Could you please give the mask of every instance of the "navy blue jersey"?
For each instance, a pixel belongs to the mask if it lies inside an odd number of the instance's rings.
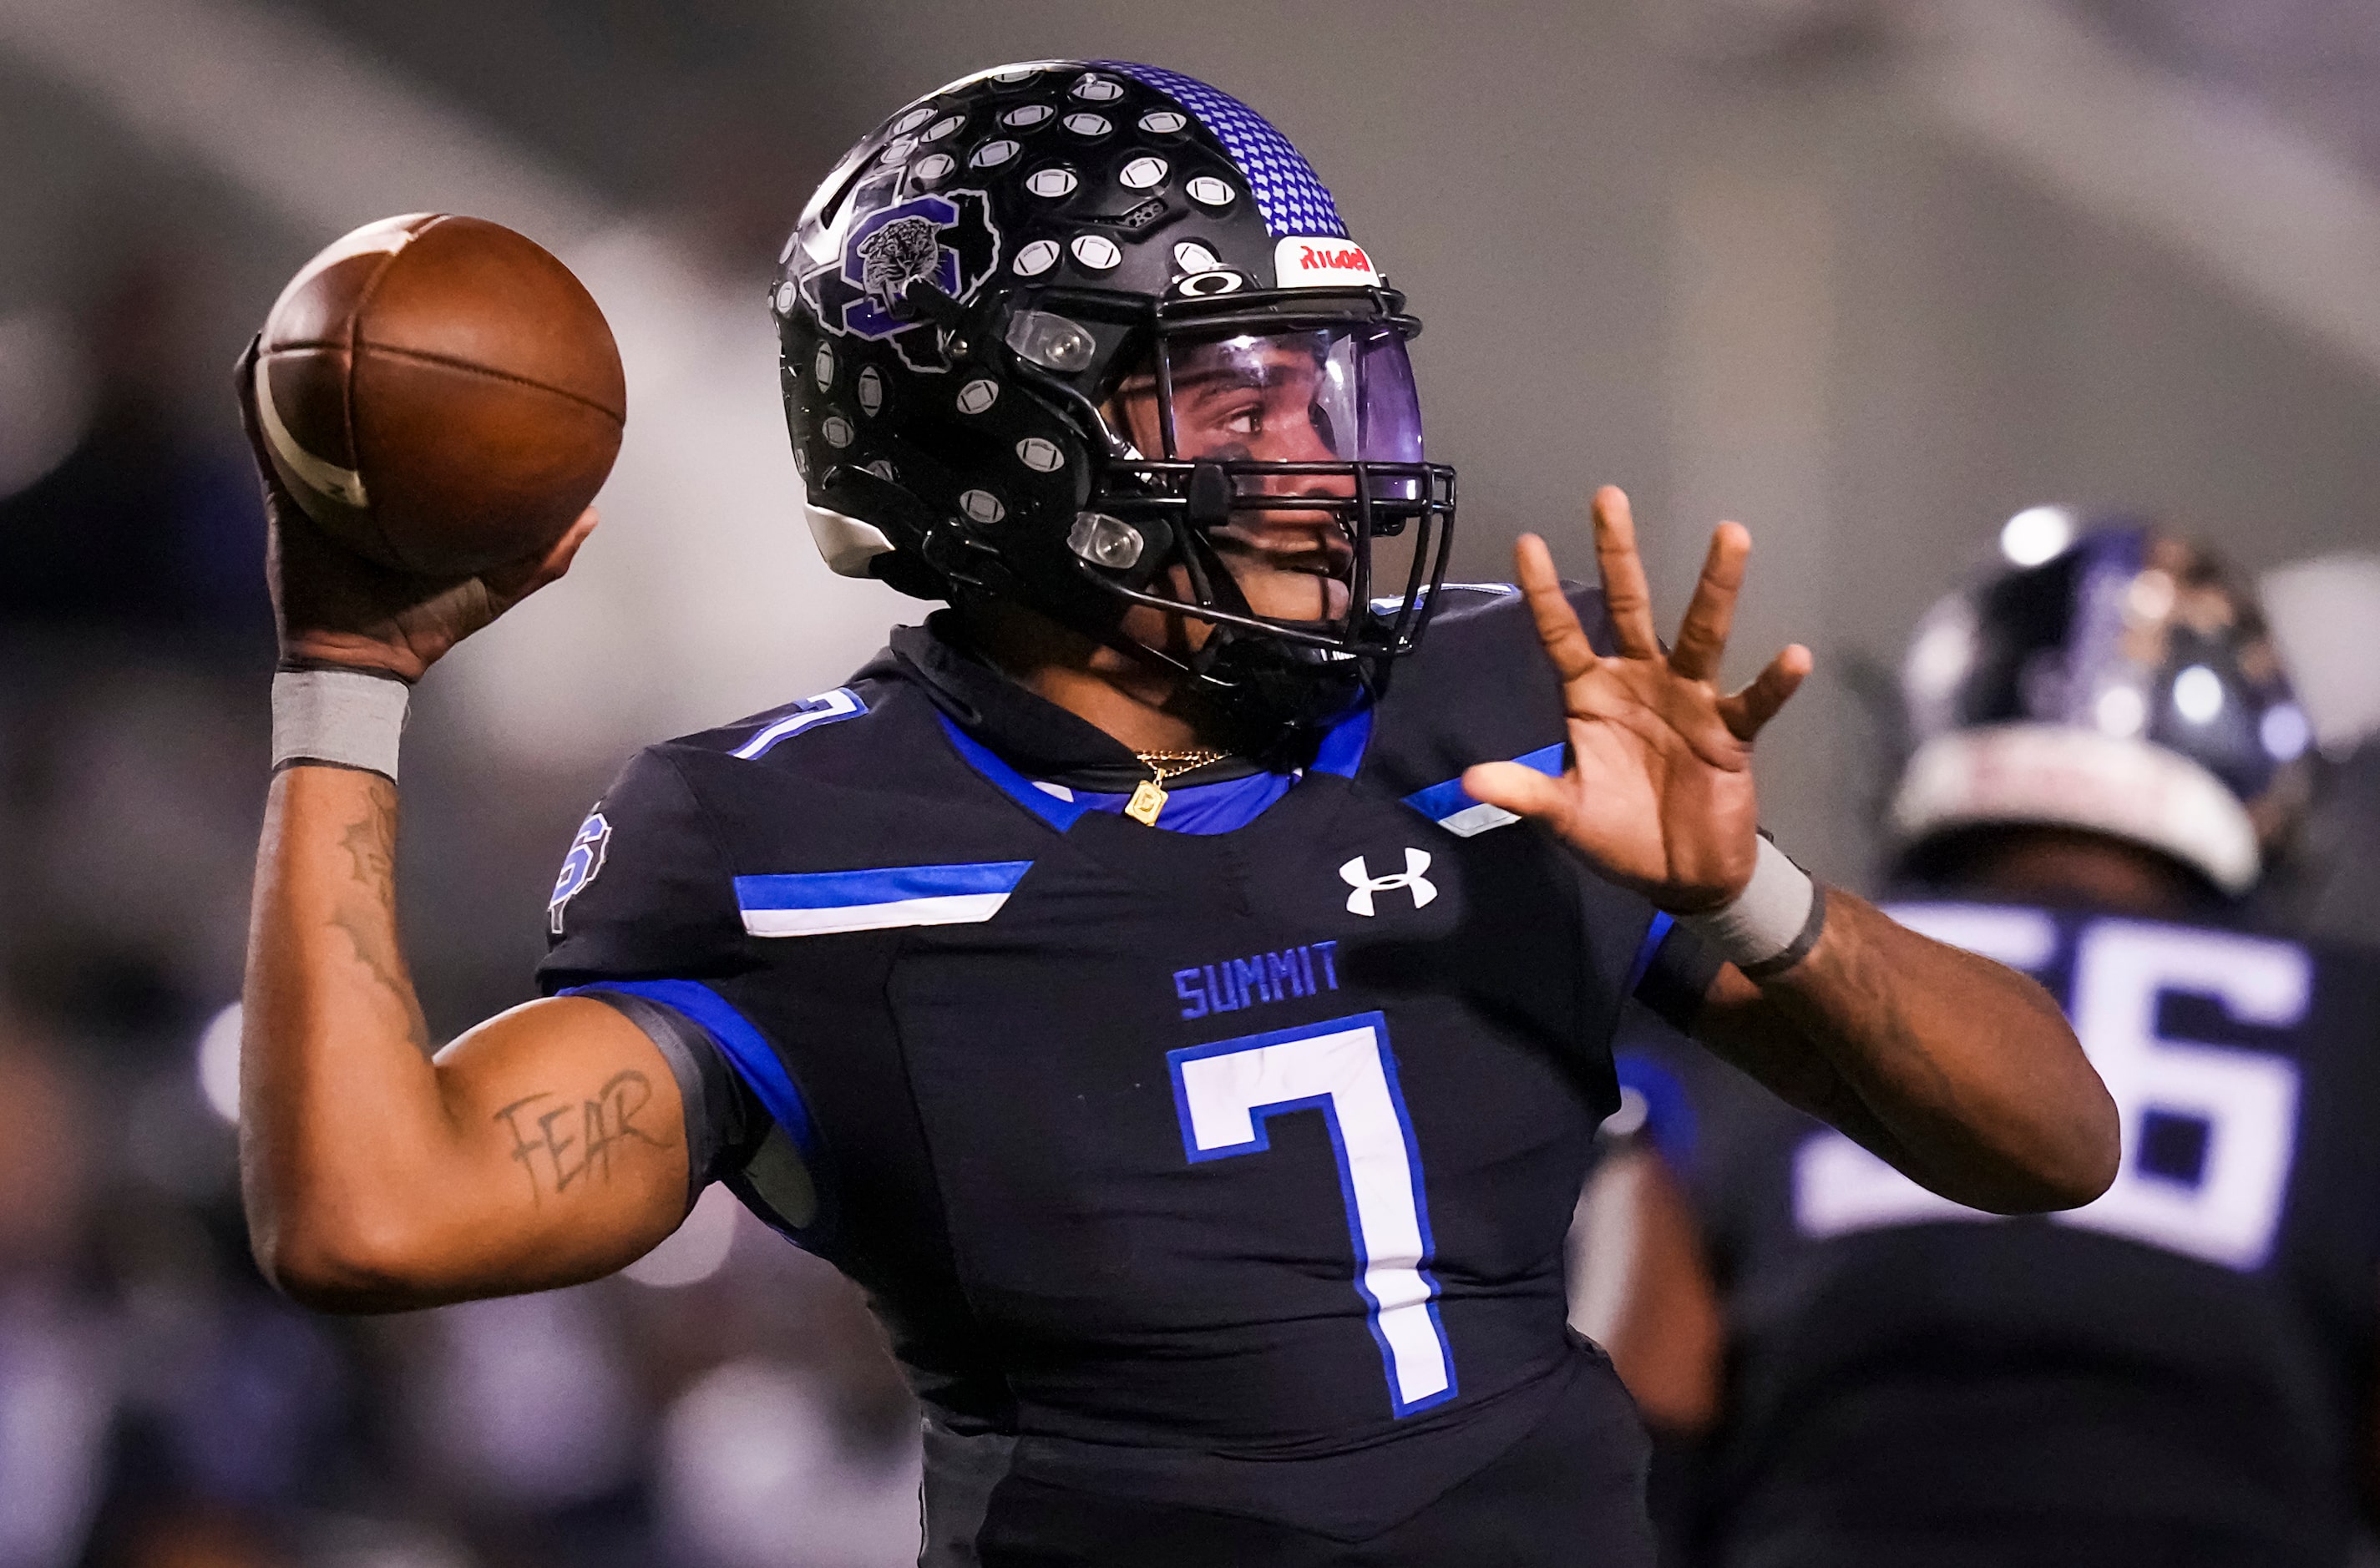
[[[1597,1121],[1617,1102],[1609,1040],[1632,991],[1688,1007],[1717,967],[1699,947],[1538,833],[1462,794],[1461,771],[1490,758],[1561,767],[1560,691],[1516,593],[1451,590],[1425,650],[1401,664],[1390,690],[1294,760],[1177,791],[1154,830],[1115,810],[1139,765],[1115,742],[997,677],[938,636],[912,629],[838,692],[641,753],[600,804],[559,886],[543,988],[628,996],[688,1023],[768,1113],[729,1181],[763,1217],[865,1287],[928,1409],[929,1562],[1114,1562],[1113,1545],[1050,1546],[1063,1521],[1099,1515],[1164,1532],[1168,1508],[1276,1532],[1249,1562],[1307,1562],[1281,1542],[1370,1540],[1423,1513],[1548,1423],[1595,1433],[1548,1506],[1630,1493],[1642,1439],[1607,1362],[1565,1334],[1561,1246]],[[1581,1536],[1566,1539],[1512,1562],[1574,1562]]]
[[[1686,1172],[1724,1297],[1730,1338],[1727,1418],[1703,1475],[1709,1562],[1781,1568],[1925,1563],[2337,1565],[2345,1562],[2374,1399],[2374,1338],[2380,1273],[2380,963],[2245,932],[1988,904],[1894,905],[1904,924],[2031,972],[2060,998],[2123,1118],[2123,1164],[2107,1195],[2068,1214],[1998,1221],[1934,1197],[1848,1140],[1687,1052],[1622,1056],[1621,1075],[1645,1091],[1663,1146]]]

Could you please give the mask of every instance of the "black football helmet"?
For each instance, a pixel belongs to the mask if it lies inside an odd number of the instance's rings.
[[[2002,539],[2011,563],[1937,602],[1920,623],[1901,670],[1913,748],[1890,809],[1889,833],[1905,863],[1944,834],[1991,824],[2042,823],[2105,833],[2164,853],[2234,897],[2248,891],[2304,804],[2310,735],[2251,589],[2219,559],[2148,524],[2109,517],[2084,527],[2065,508],[2037,507],[2017,516]]]
[[[1305,161],[1270,124],[1232,97],[1177,72],[1122,62],[1039,61],[974,74],[904,107],[849,152],[811,199],[783,252],[774,291],[783,395],[813,534],[831,566],[929,599],[1005,598],[1190,676],[1239,718],[1271,725],[1322,722],[1378,684],[1423,633],[1451,547],[1455,474],[1424,459],[1418,402],[1404,345],[1421,326],[1347,231]],[[1328,518],[1316,556],[1319,615],[1293,621],[1252,611],[1216,541],[1265,517]],[[1134,603],[1189,613],[1213,628],[1196,653],[1146,647],[1119,629]]]

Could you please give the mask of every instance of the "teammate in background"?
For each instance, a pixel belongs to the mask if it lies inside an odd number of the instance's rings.
[[[431,1054],[395,929],[394,709],[374,670],[406,678],[566,565],[583,529],[545,558],[457,587],[393,579],[332,550],[275,496],[285,671],[247,992],[243,1170],[259,1258],[293,1295],[332,1308],[378,1310],[565,1284],[623,1266],[669,1233],[712,1179],[866,1286],[927,1409],[924,1561],[932,1564],[1644,1563],[1643,1433],[1604,1356],[1564,1336],[1560,1253],[1595,1125],[1617,1100],[1608,1043],[1622,998],[1636,994],[1929,1186],[1998,1211],[2061,1208],[2096,1197],[2115,1165],[2114,1108],[2039,987],[1815,886],[1756,834],[1750,748],[1808,667],[1794,649],[1733,696],[1714,685],[1749,541],[1722,526],[1672,651],[1660,650],[1623,496],[1596,499],[1602,593],[1561,589],[1541,541],[1522,541],[1522,589],[1442,587],[1453,472],[1426,462],[1405,343],[1417,330],[1293,148],[1244,105],[1191,79],[1140,65],[1041,62],[975,76],[909,105],[851,152],[802,215],[775,292],[787,407],[817,538],[832,564],[949,603],[832,693],[643,752],[583,824],[554,893],[540,999]]]
[[[2312,800],[2293,849],[2257,892],[2256,906],[2263,917],[2307,936],[2359,947],[2380,947],[2380,643],[2371,634],[2380,616],[2380,553],[2366,549],[2335,553],[2276,568],[2259,579],[2277,642],[2288,662],[2320,753]]]
[[[2235,908],[2299,810],[2308,736],[2252,601],[2210,557],[2151,528],[2114,525],[1942,601],[1919,626],[1902,675],[1916,742],[1891,813],[1904,924],[2032,973],[2058,995],[2123,1113],[2123,1168],[2096,1203],[2042,1220],[1997,1221],[1923,1190],[1852,1142],[1679,1051],[1621,1057],[1655,1148],[1620,1156],[1589,1200],[1632,1239],[1593,1316],[1656,1428],[1707,1440],[1682,1483],[1683,1560],[1719,1568],[1902,1568],[2344,1564],[2360,1497],[2374,1495],[2374,1323],[2380,1291],[2380,964],[2243,930]]]

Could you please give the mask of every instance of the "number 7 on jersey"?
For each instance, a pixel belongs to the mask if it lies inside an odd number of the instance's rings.
[[[1365,1302],[1373,1336],[1380,1348],[1396,1416],[1444,1403],[1457,1392],[1451,1355],[1434,1302],[1437,1285],[1425,1269],[1431,1248],[1421,1166],[1388,1044],[1384,1015],[1376,1012],[1300,1027],[1176,1050],[1168,1055],[1186,1156],[1194,1163],[1263,1152],[1269,1149],[1266,1123],[1274,1115],[1306,1110],[1319,1111],[1330,1132],[1356,1262],[1355,1288]]]

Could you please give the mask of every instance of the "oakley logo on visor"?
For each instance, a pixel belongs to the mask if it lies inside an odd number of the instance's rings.
[[[1346,239],[1308,237],[1293,237],[1280,240],[1276,247],[1276,286],[1283,288],[1330,286],[1379,286],[1379,277],[1365,250]]]

